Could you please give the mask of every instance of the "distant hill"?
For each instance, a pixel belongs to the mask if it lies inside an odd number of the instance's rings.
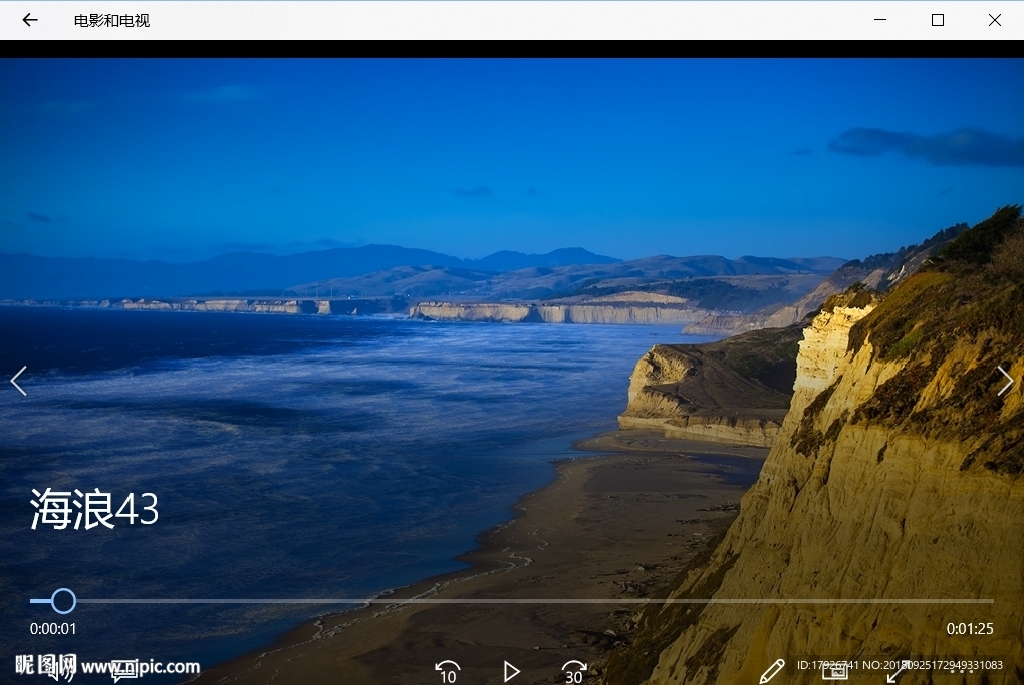
[[[884,292],[890,289],[921,268],[929,258],[935,255],[970,227],[962,222],[938,232],[918,245],[910,245],[895,252],[875,254],[862,260],[855,259],[843,264],[811,290],[798,299],[787,302],[781,306],[769,305],[757,311],[740,315],[713,315],[687,326],[684,332],[690,334],[732,334],[752,330],[788,326],[800,321],[807,315],[816,311],[828,297],[842,292],[858,281],[875,290]]]
[[[622,261],[614,258],[596,254],[582,248],[574,247],[572,248],[561,248],[545,254],[529,254],[513,251],[500,251],[478,260],[464,260],[464,266],[478,270],[504,272],[534,267],[557,267],[584,264],[609,264]]]
[[[527,267],[546,267],[586,263],[613,263],[617,260],[578,248],[566,248],[539,255],[510,252],[499,252],[479,260],[465,260],[438,252],[387,245],[368,245],[357,247],[313,251],[281,256],[249,252],[232,252],[199,262],[179,263],[117,259],[75,258],[49,258],[23,254],[0,254],[0,299],[30,299],[160,297],[227,294],[283,294],[292,284],[355,276],[407,266],[430,266],[498,272]]]
[[[846,260],[828,257],[784,259],[747,256],[732,260],[724,257],[703,255],[682,257],[658,255],[635,260],[576,263],[560,266],[535,265],[505,272],[483,270],[479,264],[492,258],[464,263],[473,268],[442,266],[403,266],[378,272],[295,284],[290,289],[304,295],[331,293],[339,296],[368,297],[404,296],[414,298],[466,301],[557,300],[599,297],[632,290],[641,290],[681,296],[699,305],[712,291],[719,300],[726,296],[732,303],[756,302],[758,307],[767,302],[788,302],[814,288],[825,274],[830,273]],[[522,257],[565,261],[566,257],[592,259],[599,256],[580,250],[561,250],[545,255],[523,255],[519,253],[497,253],[495,263],[513,264]],[[699,286],[681,286],[680,280],[699,279]],[[720,306],[717,302],[703,306]]]

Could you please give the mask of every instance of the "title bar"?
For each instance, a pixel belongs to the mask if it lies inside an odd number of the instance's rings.
[[[333,0],[329,1],[225,0],[85,0],[69,2],[40,0],[32,2],[4,2],[0,26],[0,39],[319,39],[323,40],[374,39],[728,39],[985,40],[1024,39],[1024,2],[949,2],[921,0],[895,2],[798,0],[794,1],[554,0]]]

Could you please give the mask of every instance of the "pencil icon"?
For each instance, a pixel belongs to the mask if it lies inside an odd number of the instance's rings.
[[[778,659],[763,673],[760,679],[760,685],[767,683],[776,675],[780,672],[785,665],[785,661],[782,659]]]

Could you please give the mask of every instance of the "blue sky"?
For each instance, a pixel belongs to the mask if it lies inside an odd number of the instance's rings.
[[[571,245],[622,258],[667,254],[859,257],[912,243],[958,221],[977,222],[1002,204],[1024,202],[1024,60],[906,60],[450,61],[160,60],[0,60],[0,251],[72,256],[126,256],[184,261],[238,248],[280,252],[345,244],[390,243],[476,258],[504,248],[537,253]]]

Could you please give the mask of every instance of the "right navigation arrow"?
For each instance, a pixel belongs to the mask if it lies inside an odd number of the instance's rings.
[[[509,682],[513,678],[520,673],[520,670],[513,666],[509,662],[505,661],[504,664],[504,682]]]
[[[1008,379],[1007,383],[998,394],[998,396],[1002,396],[1016,381],[999,365],[998,370]]]

